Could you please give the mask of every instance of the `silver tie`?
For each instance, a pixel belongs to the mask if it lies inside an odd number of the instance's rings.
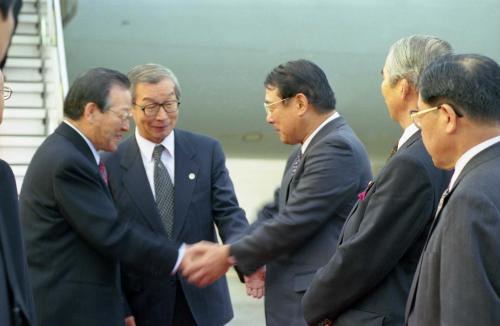
[[[156,199],[156,202],[161,219],[167,234],[171,240],[173,233],[174,207],[174,186],[171,180],[168,172],[161,160],[161,155],[164,149],[164,145],[156,145],[153,152],[154,168],[154,183]]]

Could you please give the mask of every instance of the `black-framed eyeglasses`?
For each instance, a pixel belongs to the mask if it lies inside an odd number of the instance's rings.
[[[7,100],[11,97],[13,92],[11,88],[6,86],[4,86],[2,90],[3,95],[3,99],[6,100]]]
[[[167,101],[163,103],[153,103],[142,105],[135,103],[133,104],[143,110],[144,114],[149,117],[155,117],[158,113],[161,107],[162,108],[163,108],[167,114],[169,114],[176,113],[180,104],[180,101],[175,100],[173,101]]]
[[[121,119],[123,123],[124,122],[129,121],[132,117],[132,113],[128,110],[119,111],[119,112],[112,110],[108,110],[108,111],[113,113]]]

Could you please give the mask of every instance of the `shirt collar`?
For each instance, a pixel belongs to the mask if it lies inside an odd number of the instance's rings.
[[[84,140],[88,145],[96,161],[97,165],[99,165],[100,161],[100,156],[98,152],[92,142],[75,126],[69,121],[67,120],[62,121],[65,123],[77,132]]]
[[[408,141],[419,129],[418,128],[415,124],[411,123],[407,128],[406,127],[403,133],[398,142],[398,151],[402,146],[402,145]]]
[[[312,134],[308,136],[304,142],[301,147],[301,151],[303,155],[304,154],[308,146],[316,134],[328,123],[334,120],[335,119],[340,117],[340,113],[336,112],[331,115],[316,128]]]
[[[141,135],[136,127],[135,133],[136,139],[140,150],[144,160],[148,162],[153,161],[152,155],[155,147],[158,144],[150,141],[142,136]],[[168,153],[171,157],[174,157],[175,139],[175,130],[171,130],[173,131],[166,137],[165,137],[161,143],[165,148]]]
[[[471,148],[463,154],[457,161],[455,165],[455,169],[449,185],[448,189],[452,189],[454,185],[460,174],[463,170],[469,161],[473,158],[479,153],[484,150],[499,142],[500,142],[500,136],[496,136],[480,143]]]

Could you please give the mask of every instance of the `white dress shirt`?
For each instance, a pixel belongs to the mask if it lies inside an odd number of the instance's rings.
[[[156,145],[159,144],[154,143],[140,135],[137,128],[136,129],[135,134],[138,145],[150,187],[155,198],[156,198],[154,182],[154,167],[153,152]],[[175,131],[173,130],[161,143],[165,148],[161,155],[161,161],[166,167],[173,185],[175,185],[175,140]]]
[[[419,130],[417,126],[413,123],[407,127],[404,131],[398,142],[398,150],[400,149],[402,145],[406,142]]]
[[[317,133],[327,124],[335,119],[340,117],[340,113],[336,112],[330,116],[315,129],[313,133],[307,137],[303,144],[302,143],[301,150],[302,154],[304,154],[309,144]]]

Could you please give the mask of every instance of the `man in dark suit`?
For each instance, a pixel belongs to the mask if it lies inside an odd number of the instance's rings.
[[[500,198],[497,193],[500,181],[500,66],[494,61],[484,56],[473,54],[445,56],[432,63],[425,71],[421,79],[418,111],[413,114],[414,123],[421,128],[423,141],[436,166],[445,169],[455,169],[450,183],[435,217],[416,272],[408,299],[406,315],[408,326],[418,326],[458,325],[463,326],[486,325],[500,325]]]
[[[341,228],[356,199],[357,194],[364,189],[372,176],[366,150],[342,116],[336,111],[334,94],[323,71],[314,63],[304,60],[286,62],[275,68],[265,79],[265,105],[268,122],[276,129],[282,142],[286,144],[302,144],[290,156],[285,169],[280,189],[276,192],[274,201],[261,210],[248,235],[230,246],[219,247],[202,244],[195,248],[202,257],[185,270],[191,281],[203,285],[214,280],[229,262],[227,256],[232,256],[238,268],[245,273],[251,273],[266,264],[266,285],[265,309],[267,325],[306,325],[301,306],[301,299],[309,285],[316,270],[325,264],[334,252]]]
[[[105,158],[113,197],[121,215],[132,215],[136,217],[135,222],[168,241],[173,241],[177,244],[198,242],[202,240],[217,241],[215,225],[224,243],[232,242],[241,236],[248,225],[244,211],[239,207],[225,163],[225,158],[220,144],[212,138],[175,128],[179,115],[181,91],[177,78],[169,69],[157,64],[145,64],[133,68],[128,75],[131,82],[132,99],[134,104],[133,115],[136,126],[135,134],[124,141],[116,152]],[[137,325],[189,325],[220,326],[230,321],[233,315],[226,279],[222,278],[210,286],[201,289],[189,283],[178,275],[164,276],[154,278],[127,264],[122,265],[122,283],[125,298],[130,308],[127,322],[132,326],[134,320]],[[164,200],[170,207],[164,209]],[[165,170],[164,180],[160,173]]]
[[[164,241],[147,230],[140,231],[134,224],[130,216],[119,216],[108,188],[104,165],[100,164],[99,150],[114,151],[123,134],[128,130],[131,104],[128,78],[117,71],[96,67],[79,76],[70,89],[64,103],[65,121],[43,142],[34,155],[26,173],[20,196],[20,213],[25,236],[30,276],[33,287],[38,321],[42,325],[91,325],[116,326],[124,324],[123,309],[119,280],[119,261],[135,264],[153,277],[170,273],[177,268],[179,260],[177,247]]]
[[[450,174],[433,166],[431,158],[424,148],[418,128],[412,123],[409,113],[416,107],[418,98],[418,81],[421,71],[435,58],[451,52],[451,46],[446,42],[431,36],[414,35],[400,40],[392,45],[386,58],[381,89],[391,118],[397,122],[404,131],[398,143],[397,149],[374,181],[360,196],[360,200],[349,216],[342,231],[337,249],[326,266],[318,271],[303,300],[305,317],[310,325],[325,325],[332,324],[336,326],[359,325],[404,325],[404,309],[412,278],[440,197],[448,183]]]
[[[0,200],[0,325],[10,326],[11,325],[36,325],[35,312],[32,293],[28,275],[25,251],[20,227],[19,217],[17,191],[14,175],[9,165],[4,161],[0,159],[0,187],[1,191]],[[4,89],[3,75],[0,69],[0,90],[2,90],[2,96],[0,99],[0,125],[2,121],[4,105],[4,99],[7,99],[11,93],[9,89]]]

